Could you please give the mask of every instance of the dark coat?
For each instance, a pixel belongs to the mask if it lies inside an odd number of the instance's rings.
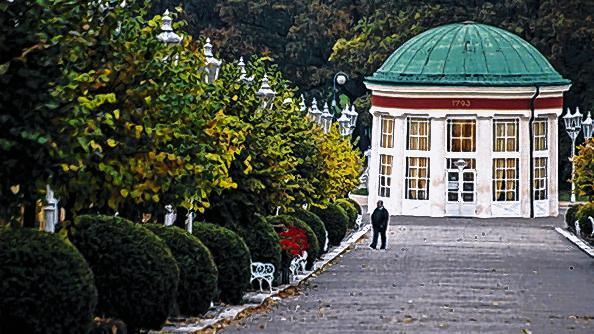
[[[371,219],[372,225],[374,229],[382,230],[386,230],[388,225],[389,218],[389,214],[387,210],[383,207],[381,208],[376,208],[373,213],[372,212]]]

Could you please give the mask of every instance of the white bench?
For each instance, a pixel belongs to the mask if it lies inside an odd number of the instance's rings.
[[[294,257],[291,261],[289,269],[294,279],[296,279],[297,275],[306,271],[306,267],[308,254],[307,251],[303,251],[301,255],[297,256]]]
[[[361,227],[363,222],[362,221],[362,215],[359,214],[357,217],[355,224],[356,224],[356,230],[359,230]]]
[[[269,286],[270,292],[272,292],[272,283],[274,279],[275,268],[273,264],[269,263],[255,262],[251,262],[251,275],[250,284],[255,280],[259,281],[260,291],[263,291],[262,282],[265,281],[267,282]]]

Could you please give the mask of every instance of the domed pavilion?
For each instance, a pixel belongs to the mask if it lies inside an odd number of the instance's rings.
[[[560,75],[537,49],[516,35],[492,26],[471,22],[463,22],[436,27],[414,37],[398,48],[372,76],[366,78],[365,84],[372,92],[373,131],[369,175],[369,199],[371,206],[380,199],[392,215],[494,217],[537,217],[558,215],[558,131],[557,122],[563,108],[563,95],[572,83]]]

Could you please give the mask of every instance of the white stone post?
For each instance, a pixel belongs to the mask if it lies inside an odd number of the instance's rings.
[[[51,233],[55,233],[55,229],[59,222],[59,209],[58,205],[59,201],[55,196],[49,185],[46,185],[46,204],[43,209],[44,211],[44,220],[45,222],[44,227],[44,231]]]
[[[166,214],[165,213],[164,225],[167,226],[173,226],[177,216],[171,204],[169,204],[165,206]]]
[[[195,213],[192,211],[188,211],[186,215],[185,226],[188,233],[192,234],[192,229],[194,217]]]

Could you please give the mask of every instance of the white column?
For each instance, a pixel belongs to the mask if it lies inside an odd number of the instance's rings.
[[[531,177],[530,164],[530,154],[529,121],[529,117],[520,117],[520,127],[519,131],[520,137],[519,145],[520,153],[519,197],[520,203],[520,213],[521,217],[528,218],[530,217],[530,181]]]
[[[376,203],[378,199],[378,193],[379,155],[379,148],[380,128],[379,115],[372,110],[372,121],[371,144],[371,154],[369,160],[368,199],[368,203],[369,209],[374,208]]]
[[[492,172],[492,167],[493,163],[492,158],[492,141],[493,143],[492,134],[492,117],[477,116],[477,133],[476,176],[475,185],[477,193],[476,203],[477,206],[475,212],[477,217],[481,217],[484,218],[492,216],[491,208],[492,196],[492,181],[493,177]]]
[[[445,215],[446,193],[446,177],[445,173],[446,165],[445,166],[446,158],[446,136],[445,132],[446,126],[445,117],[430,118],[431,123],[430,134],[430,173],[429,198],[431,209],[430,216],[437,217],[442,217]]]
[[[393,205],[394,215],[409,214],[402,211],[404,197],[405,171],[406,165],[405,148],[406,150],[407,133],[406,116],[395,117],[394,148],[392,151],[393,157],[392,180],[391,198],[390,201]]]
[[[559,164],[558,161],[558,120],[557,115],[553,114],[548,116],[548,130],[547,134],[548,148],[548,164],[549,170],[547,171],[548,179],[548,195],[550,208],[549,211],[549,216],[559,216],[559,212],[558,169]]]

